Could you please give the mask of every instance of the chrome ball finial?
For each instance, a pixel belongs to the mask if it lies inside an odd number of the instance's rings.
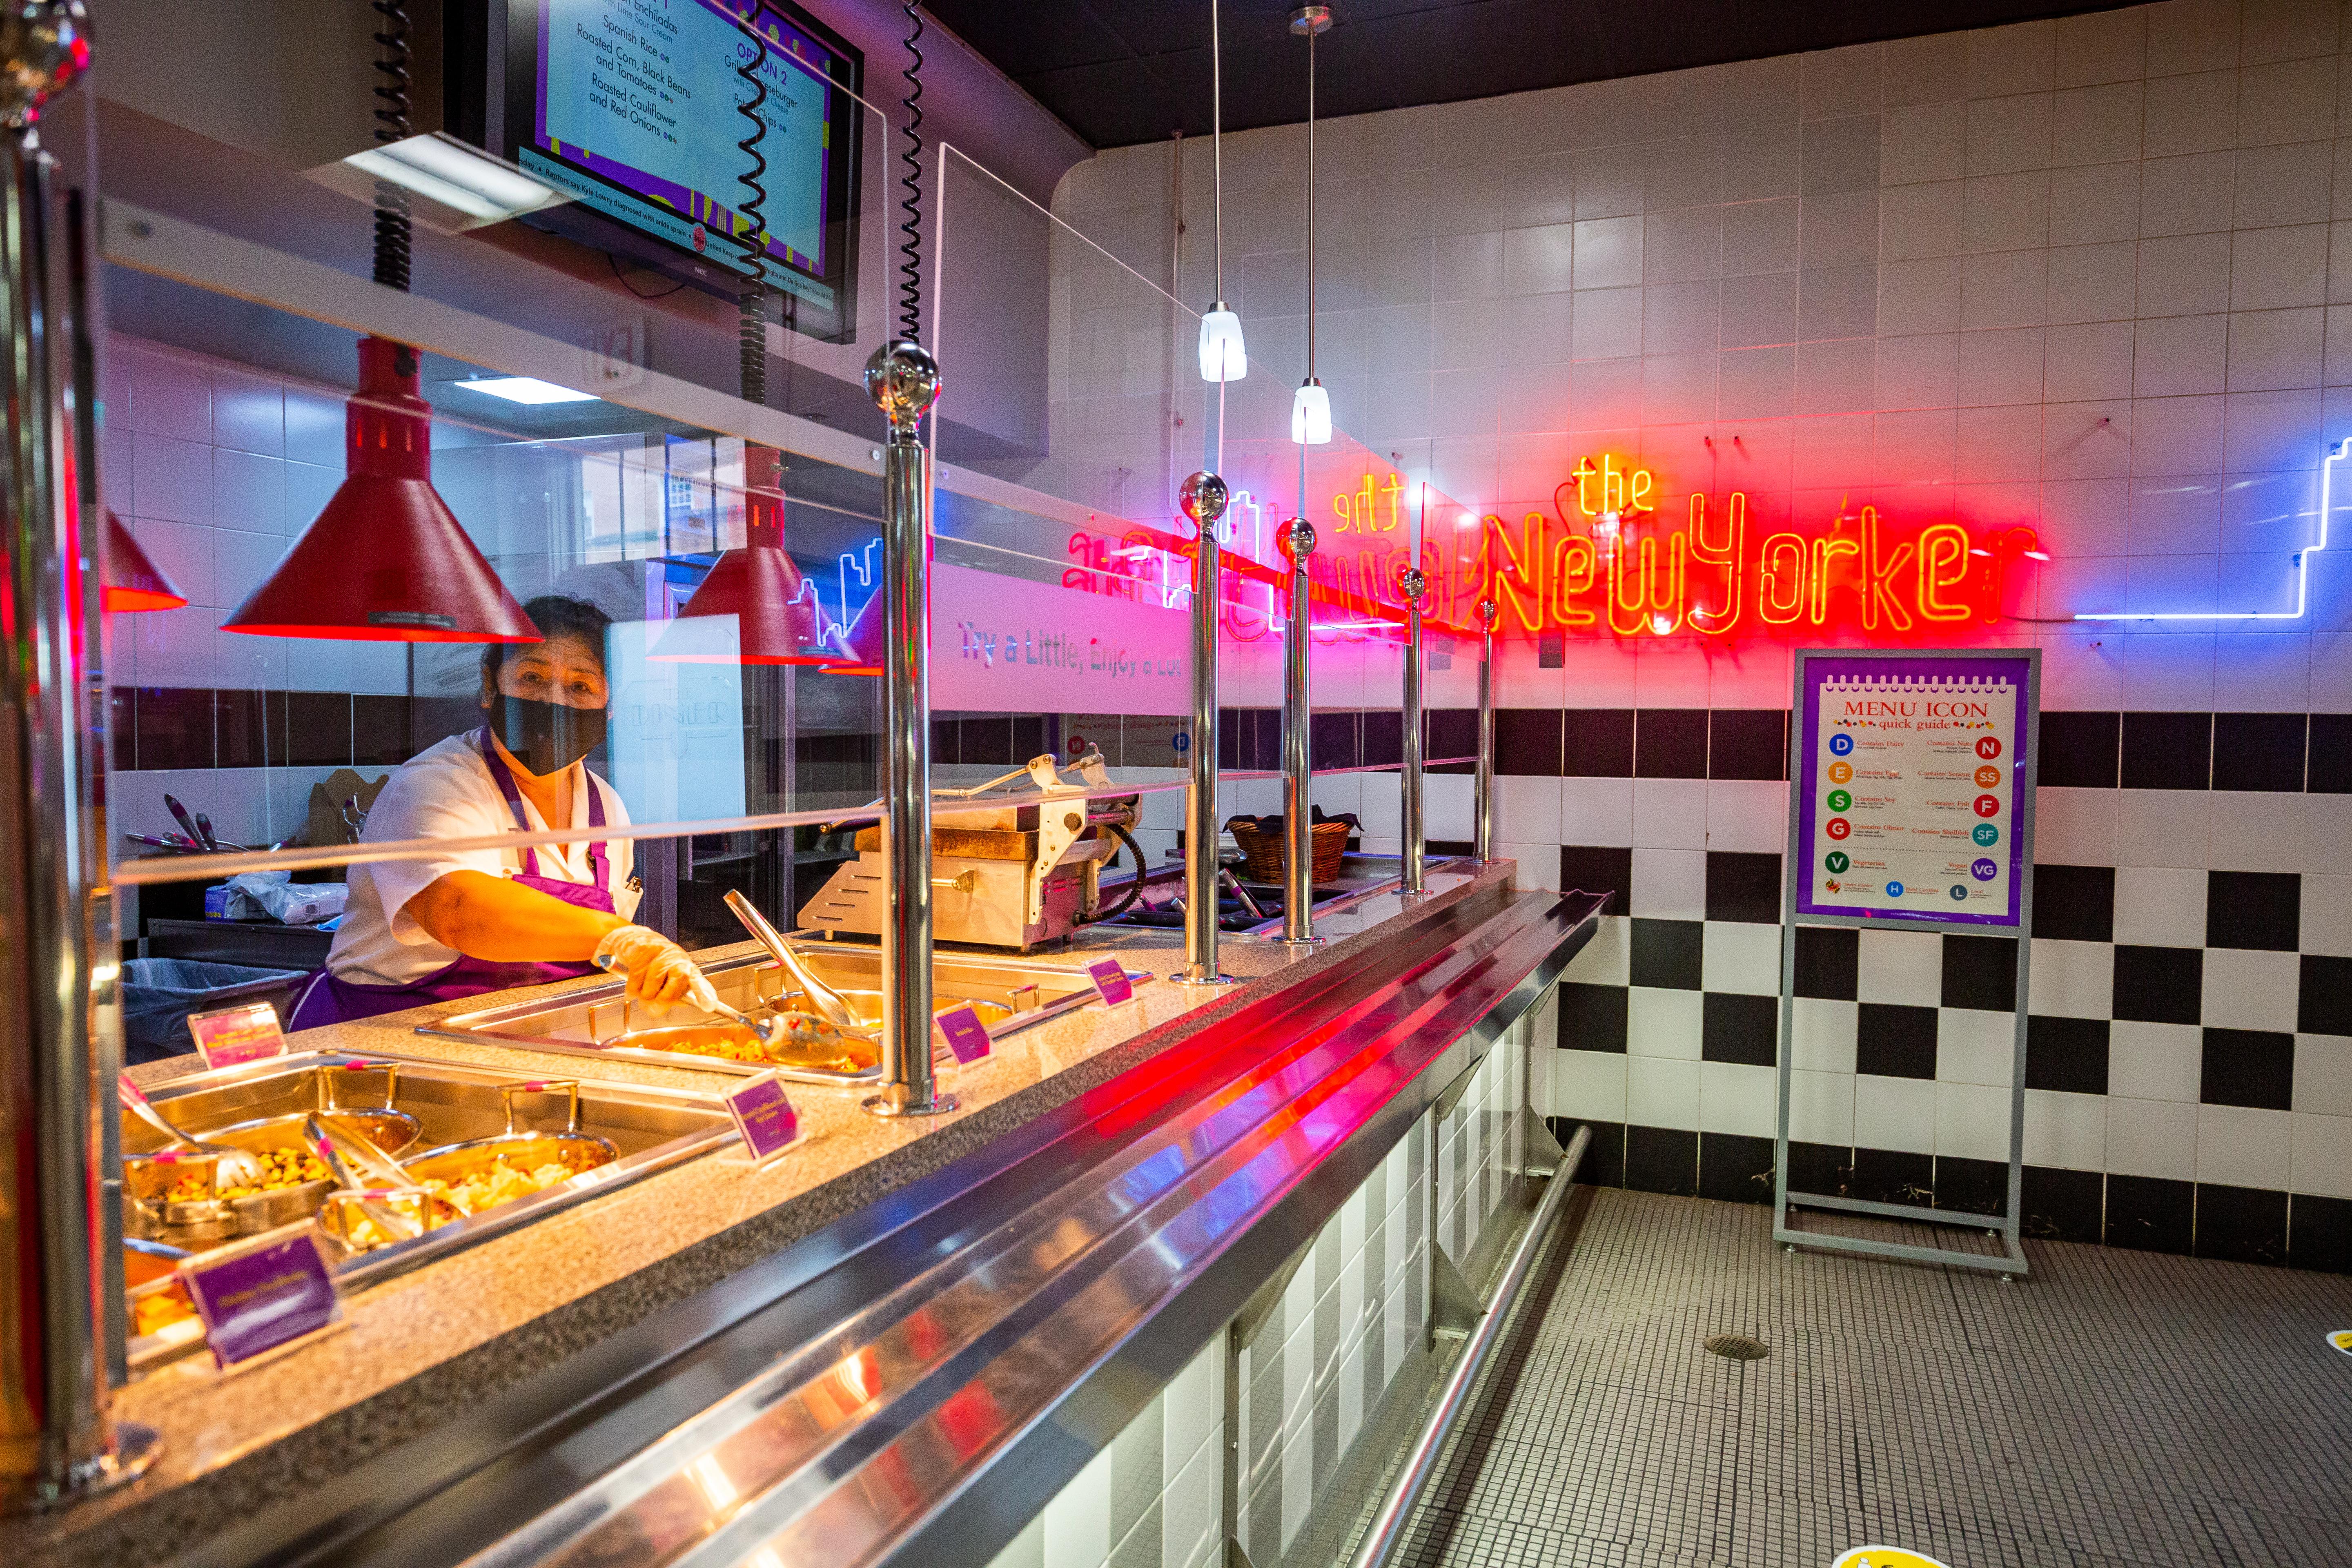
[[[908,339],[892,339],[877,349],[864,370],[864,381],[869,395],[892,425],[894,436],[908,437],[935,404],[940,390],[940,372],[937,362],[927,349]]]
[[[1426,574],[1417,566],[1407,565],[1401,570],[1398,580],[1400,590],[1406,603],[1411,604],[1417,603],[1428,590]]]
[[[1483,599],[1476,605],[1476,612],[1485,626],[1491,628],[1498,618],[1500,606],[1493,599]]]
[[[47,100],[65,89],[87,68],[91,52],[84,0],[7,0],[0,5],[0,123],[20,132],[34,126]]]
[[[1294,519],[1281,530],[1277,542],[1285,552],[1303,570],[1305,562],[1315,552],[1317,540],[1316,531],[1304,517]]]
[[[1227,510],[1230,502],[1230,490],[1224,480],[1214,472],[1203,470],[1192,473],[1184,479],[1180,487],[1178,500],[1184,515],[1205,531],[1220,521]]]

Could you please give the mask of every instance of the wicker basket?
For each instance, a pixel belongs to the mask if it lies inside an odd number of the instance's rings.
[[[1244,857],[1244,879],[1255,882],[1283,885],[1286,865],[1286,837],[1282,831],[1260,832],[1255,818],[1242,816],[1230,819],[1226,826]],[[1345,821],[1317,823],[1312,827],[1311,882],[1318,886],[1338,880],[1347,843],[1352,829]]]

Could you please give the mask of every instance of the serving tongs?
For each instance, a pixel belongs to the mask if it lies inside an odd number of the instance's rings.
[[[724,900],[750,934],[766,949],[799,989],[811,1006],[841,1034],[866,1039],[876,1038],[879,1031],[861,1022],[848,1002],[840,994],[817,977],[804,963],[766,918],[740,890],[730,890]],[[770,1039],[767,1031],[759,1031],[764,1042]]]
[[[303,1134],[305,1143],[327,1167],[340,1190],[335,1198],[349,1198],[384,1237],[394,1242],[414,1239],[428,1229],[427,1210],[430,1201],[413,1177],[376,1144],[347,1125],[331,1130],[315,1112],[304,1117]],[[397,1197],[409,1197],[418,1212],[413,1216],[403,1213],[383,1200]]]

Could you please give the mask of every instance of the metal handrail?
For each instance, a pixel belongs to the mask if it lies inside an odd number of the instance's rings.
[[[1384,1568],[1402,1542],[1415,1508],[1435,1469],[1440,1452],[1500,1335],[1501,1327],[1524,1286],[1534,1261],[1563,1205],[1574,1173],[1591,1139],[1590,1127],[1579,1127],[1561,1160],[1548,1176],[1548,1187],[1513,1255],[1490,1303],[1479,1320],[1432,1411],[1349,1561],[1349,1568]]]

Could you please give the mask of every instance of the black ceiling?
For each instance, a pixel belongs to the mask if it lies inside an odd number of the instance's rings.
[[[1318,114],[1336,117],[2104,9],[2092,0],[1333,0],[1337,25],[1318,41]],[[929,0],[925,7],[1098,149],[1210,131],[1209,0]],[[1293,0],[1223,0],[1226,130],[1303,121],[1305,43],[1286,30]],[[895,97],[894,61],[868,62],[877,96]]]

